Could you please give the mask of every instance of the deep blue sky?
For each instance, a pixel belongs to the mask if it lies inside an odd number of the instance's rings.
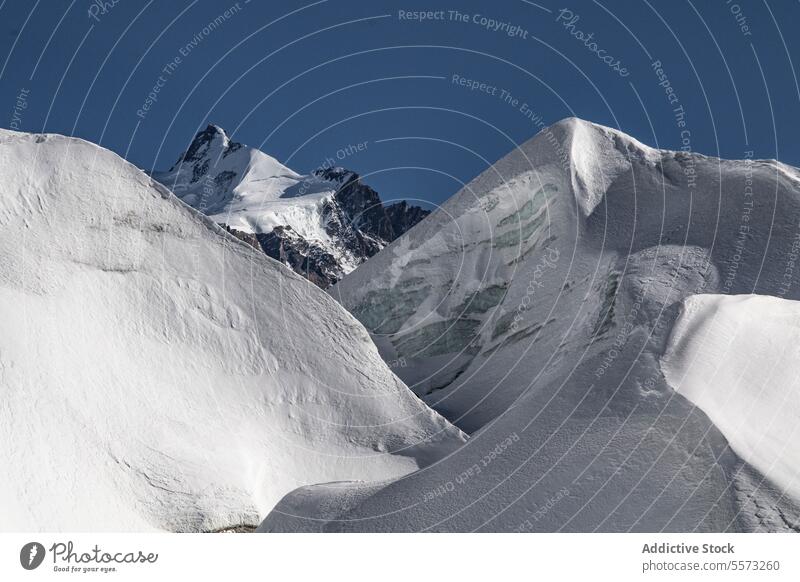
[[[119,0],[104,13],[90,0],[0,1],[0,126],[75,135],[104,145],[144,168],[168,168],[196,131],[210,121],[226,128],[238,141],[257,146],[301,172],[311,170],[349,144],[368,144],[341,163],[365,175],[386,199],[409,197],[438,202],[540,129],[519,110],[524,102],[548,123],[573,115],[622,129],[646,143],[674,149],[681,147],[681,131],[651,63],[658,59],[685,112],[692,150],[737,159],[752,149],[756,158],[774,158],[800,166],[800,145],[797,138],[800,96],[792,62],[800,66],[800,42],[790,24],[800,22],[798,2],[714,1],[637,2],[463,1],[449,3],[329,0],[315,3],[240,1],[235,12],[207,35],[202,30],[236,2],[228,1],[167,2]],[[570,32],[594,33],[595,48],[619,60],[629,74],[622,78]],[[512,37],[472,21],[476,14],[518,26],[521,32]],[[445,19],[420,23],[399,18],[399,11],[444,10]],[[452,82],[454,73],[498,88],[495,95],[469,90]],[[163,75],[157,101],[143,118],[136,114]],[[569,29],[557,20],[562,7],[580,17]],[[500,98],[502,88],[519,100],[515,107]],[[182,60],[169,75],[161,70],[177,56]],[[467,22],[450,19],[449,9],[467,15]],[[194,40],[199,42],[183,57],[179,51]]]

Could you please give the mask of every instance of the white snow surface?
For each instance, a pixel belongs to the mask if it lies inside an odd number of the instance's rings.
[[[798,449],[787,430],[797,406],[790,361],[785,377],[773,369],[794,356],[793,330],[772,334],[782,308],[777,308],[760,333],[744,332],[759,342],[754,353],[774,351],[769,358],[747,358],[723,372],[737,392],[750,398],[755,421],[739,434],[730,434],[739,409],[718,402],[725,383],[715,379],[701,401],[705,381],[733,327],[760,323],[754,311],[723,318],[721,337],[706,345],[700,338],[710,328],[691,317],[678,326],[686,334],[669,338],[684,299],[697,294],[769,295],[787,300],[800,300],[800,269],[796,269],[800,184],[797,170],[771,160],[733,161],[651,148],[617,130],[572,118],[553,124],[486,170],[439,209],[328,290],[369,329],[384,359],[416,393],[473,437],[455,454],[401,479],[377,483],[306,487],[286,496],[260,527],[267,531],[800,531],[800,498],[791,482]],[[782,396],[788,403],[769,428],[761,420]]]
[[[760,295],[695,295],[684,300],[680,316],[673,329],[666,353],[661,363],[667,381],[674,389],[701,408],[722,432],[738,455],[796,499],[800,499],[800,447],[796,445],[800,432],[800,302]]]
[[[78,139],[0,131],[0,248],[4,257],[0,273],[0,468],[0,529],[7,531],[203,531],[257,524],[284,494],[303,484],[342,480],[380,480],[403,475],[447,453],[465,441],[462,433],[421,403],[385,365],[363,327],[326,294],[286,268],[229,235],[116,154]],[[274,163],[265,183],[293,180],[297,177]]]

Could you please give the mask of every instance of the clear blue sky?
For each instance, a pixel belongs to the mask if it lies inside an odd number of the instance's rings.
[[[367,143],[360,151],[350,152],[342,164],[365,175],[385,199],[418,198],[438,203],[540,128],[524,114],[523,103],[547,124],[572,115],[622,129],[646,143],[676,150],[687,136],[693,151],[739,159],[750,149],[756,158],[774,158],[800,166],[800,145],[797,138],[800,96],[792,62],[800,67],[800,41],[791,25],[800,21],[799,2],[713,1],[638,2],[462,1],[451,3],[329,0],[320,2],[198,1],[181,2],[118,0],[116,5],[86,0],[0,1],[0,126],[77,135],[112,149],[144,168],[168,168],[196,131],[210,121],[224,127],[238,140],[261,148],[298,171],[309,171],[351,144]],[[472,90],[453,81],[453,74],[486,84],[486,91]],[[407,13],[422,10],[443,11],[422,22],[409,19]],[[673,108],[683,106],[686,127],[679,127]],[[160,84],[156,102],[143,111],[149,93]],[[669,104],[663,74],[676,97]],[[663,65],[661,79],[651,64],[657,60]],[[505,89],[517,103],[502,99]]]

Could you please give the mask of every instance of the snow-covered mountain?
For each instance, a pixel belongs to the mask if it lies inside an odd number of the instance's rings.
[[[379,480],[403,475],[461,445],[463,434],[421,403],[386,367],[363,327],[322,290],[232,236],[115,154],[84,141],[55,135],[33,135],[2,130],[0,136],[0,247],[4,258],[0,271],[0,462],[0,529],[11,531],[149,530],[200,531],[257,524],[285,493],[303,484],[352,479]],[[283,191],[294,176],[274,162],[268,174],[246,174],[265,191]],[[248,150],[254,172],[262,172],[269,161]]]
[[[334,283],[413,226],[428,214],[426,210],[400,202],[385,207],[376,191],[361,182],[360,175],[342,168],[326,164],[305,177],[291,170],[260,150],[232,141],[221,127],[211,125],[198,133],[189,147],[167,172],[153,172],[153,177],[169,188],[186,203],[206,214],[237,236],[324,288]]]
[[[287,496],[262,525],[261,530],[464,531],[744,531],[800,530],[800,452],[794,432],[800,424],[800,369],[795,352],[800,339],[800,229],[800,171],[771,160],[727,161],[691,153],[655,150],[616,130],[569,118],[546,129],[483,173],[442,207],[329,290],[370,330],[383,356],[412,389],[453,422],[474,435],[465,447],[437,464],[393,482],[303,488]]]

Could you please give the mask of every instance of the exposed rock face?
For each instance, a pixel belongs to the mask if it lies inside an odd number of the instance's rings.
[[[308,241],[293,231],[291,225],[286,227],[278,226],[268,233],[260,233],[255,235],[262,251],[271,257],[290,267],[296,272],[304,276],[317,285],[323,288],[330,286],[340,279],[344,274],[341,266],[333,255],[326,251],[322,246]]]
[[[323,288],[332,285],[427,216],[430,212],[403,202],[385,206],[376,191],[362,182],[359,174],[340,167],[322,167],[305,176],[296,173],[257,149],[232,141],[220,127],[210,125],[198,134],[187,149],[167,172],[154,172],[153,177],[174,191],[183,201],[211,217],[237,237],[262,250],[269,256],[283,263]]]
[[[409,230],[427,216],[430,212],[417,206],[409,205],[406,201],[402,201],[388,206],[385,209],[391,225],[392,230],[397,238]]]

